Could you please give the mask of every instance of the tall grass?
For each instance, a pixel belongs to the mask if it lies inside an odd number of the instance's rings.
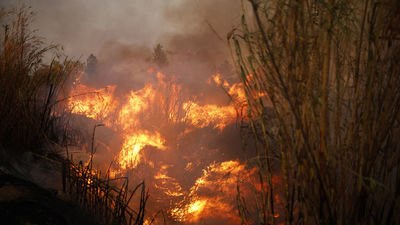
[[[40,37],[35,36],[35,32],[30,29],[30,25],[33,17],[32,11],[22,6],[21,8],[4,13],[2,13],[0,19],[4,29],[0,45],[0,143],[1,147],[11,152],[36,151],[43,150],[43,146],[49,143],[60,142],[64,139],[66,127],[58,103],[59,97],[63,94],[64,86],[69,77],[75,73],[79,67],[78,62],[67,60],[60,62],[54,58],[49,65],[43,64],[43,60],[46,54],[51,53],[56,53],[59,47],[55,45],[45,45]]]
[[[250,0],[243,1],[241,27],[228,36],[235,61],[247,95],[249,124],[260,147],[255,163],[259,170],[259,178],[255,185],[254,192],[257,200],[254,212],[255,222],[248,214],[252,212],[242,196],[238,196],[239,211],[243,224],[273,224],[277,223],[292,224],[400,224],[400,144],[399,122],[400,98],[400,6],[395,0],[358,0],[352,1],[330,0]],[[279,176],[282,180],[279,190],[274,185],[273,175]],[[282,201],[277,203],[275,195],[280,195]],[[272,115],[267,113],[271,107],[273,111]]]

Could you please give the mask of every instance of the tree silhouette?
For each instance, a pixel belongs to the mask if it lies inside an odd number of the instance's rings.
[[[87,60],[87,63],[86,70],[85,72],[90,76],[94,76],[92,75],[96,74],[97,70],[97,58],[92,54],[91,53]]]
[[[155,48],[154,46],[153,59],[153,60],[158,66],[162,67],[168,65],[168,62],[166,53],[161,44],[157,44]]]

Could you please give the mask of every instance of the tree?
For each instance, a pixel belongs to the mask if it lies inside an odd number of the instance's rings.
[[[92,54],[91,53],[87,60],[87,64],[85,72],[90,76],[94,76],[97,72],[97,68],[98,62],[96,57]]]
[[[154,46],[153,59],[152,57],[153,62],[155,62],[158,66],[162,67],[168,65],[167,54],[166,56],[165,50],[164,50],[162,45],[161,44],[157,44],[155,48]]]

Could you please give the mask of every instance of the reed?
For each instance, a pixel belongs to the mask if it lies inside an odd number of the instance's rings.
[[[253,211],[241,194],[242,190],[238,187],[238,205],[243,224],[400,224],[400,197],[400,145],[399,141],[400,79],[400,38],[400,6],[396,1],[388,0],[379,1],[373,0],[342,1],[338,0],[278,0],[274,1],[258,0],[242,1],[241,26],[229,35],[228,39],[247,98],[248,114],[248,123],[258,147],[257,157],[251,161],[258,169],[258,179],[254,182],[256,202]],[[283,180],[278,189],[273,180],[275,174]],[[276,196],[282,198],[281,202],[276,202]]]
[[[0,43],[0,85],[1,89],[0,96],[0,145],[9,152],[15,152],[33,151],[42,152],[47,144],[65,142],[66,134],[66,117],[68,113],[58,100],[67,93],[65,87],[66,82],[80,69],[80,62],[66,59],[62,60],[56,55],[60,53],[58,45],[46,45],[42,38],[36,36],[34,31],[29,28],[34,14],[28,8],[23,7],[1,14],[0,19],[4,27],[3,39]],[[48,65],[43,62],[46,56],[50,56],[56,54]]]
[[[146,190],[145,183],[141,182],[132,189],[128,187],[128,177],[110,178],[109,173],[104,177],[94,169],[90,168],[90,164],[84,167],[82,163],[76,164],[67,158],[63,163],[63,188],[64,192],[69,194],[80,205],[82,209],[96,218],[100,224],[111,225],[140,225],[144,223],[145,211],[146,203],[150,195]],[[112,184],[116,181],[120,181],[119,184]],[[130,203],[134,198],[135,204]]]

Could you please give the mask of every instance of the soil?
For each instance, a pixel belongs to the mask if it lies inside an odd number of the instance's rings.
[[[94,218],[92,218],[86,214],[72,201],[60,191],[45,189],[31,182],[0,172],[0,224],[7,225],[77,225],[86,224],[91,225],[97,224]]]

